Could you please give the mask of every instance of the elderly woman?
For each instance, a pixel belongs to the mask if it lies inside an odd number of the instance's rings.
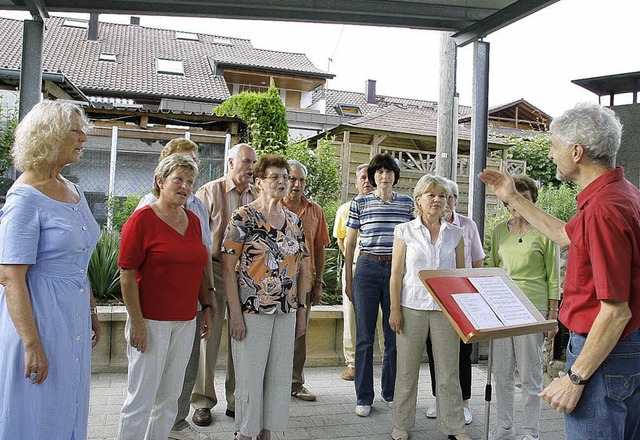
[[[259,191],[258,198],[254,202],[239,208],[233,213],[225,234],[222,249],[222,265],[229,312],[229,326],[236,377],[236,403],[235,426],[238,440],[256,437],[261,440],[269,440],[272,431],[284,431],[288,423],[290,400],[290,386],[295,338],[303,335],[306,330],[306,317],[303,258],[308,255],[300,218],[279,203],[288,193],[290,176],[288,163],[282,156],[266,155],[260,158],[254,168],[255,184]]]
[[[80,189],[61,175],[62,167],[78,162],[85,142],[88,122],[80,108],[72,104],[45,101],[36,105],[17,126],[12,153],[15,167],[23,172],[8,192],[6,202],[0,213],[0,366],[1,375],[0,418],[0,439],[84,439],[87,435],[91,362],[91,348],[99,342],[100,329],[87,272],[88,263],[99,236],[99,228]]]
[[[512,207],[507,206],[513,218],[496,226],[493,231],[491,244],[490,265],[504,269],[541,313],[551,319],[557,319],[559,295],[559,257],[557,245],[532,227],[522,215]],[[527,440],[538,439],[541,399],[538,395],[542,390],[543,380],[543,371],[541,361],[545,335],[548,341],[555,336],[556,330],[548,332],[494,340],[493,345],[493,371],[495,383],[498,425],[490,432],[489,438],[493,440],[515,438],[514,418],[515,370],[518,370],[522,384],[523,421],[521,438]],[[514,176],[515,187],[522,196],[533,203],[537,200],[538,190],[534,181],[526,175]]]
[[[414,192],[416,220],[396,226],[394,234],[392,269],[390,285],[391,293],[391,307],[390,326],[397,335],[398,368],[393,416],[394,428],[392,434],[393,440],[408,440],[408,430],[415,426],[416,403],[420,367],[423,351],[415,348],[425,346],[427,338],[431,338],[435,361],[435,373],[437,385],[436,402],[440,430],[452,439],[469,439],[464,430],[463,406],[459,378],[459,338],[417,275],[422,270],[463,268],[465,264],[463,229],[448,222],[444,218],[447,200],[451,192],[447,181],[437,176],[425,175],[417,182]]]
[[[133,213],[123,227],[119,260],[122,292],[128,315],[125,327],[125,336],[128,342],[128,393],[121,412],[118,439],[166,439],[174,423],[178,408],[177,401],[181,391],[186,367],[193,345],[198,299],[202,305],[201,332],[206,339],[212,325],[210,295],[201,282],[208,254],[202,240],[201,226],[197,216],[183,207],[192,194],[192,187],[198,172],[197,166],[191,158],[176,153],[161,161],[156,169],[153,191],[157,201]]]
[[[414,202],[410,197],[393,191],[393,187],[399,180],[400,170],[395,160],[387,154],[379,154],[372,159],[368,168],[369,183],[377,189],[370,193],[359,195],[352,201],[347,226],[347,233],[345,247],[345,292],[354,305],[357,332],[356,339],[355,384],[357,401],[355,411],[358,416],[364,417],[369,416],[374,397],[373,384],[373,348],[378,309],[382,308],[383,320],[383,331],[385,339],[381,381],[382,389],[382,397],[389,406],[393,405],[396,370],[396,349],[395,334],[389,325],[390,300],[389,287],[393,241],[394,226],[413,219]],[[354,254],[358,231],[360,235],[360,250],[355,277],[352,273]]]
[[[181,439],[197,436],[186,419],[189,413],[190,403],[190,397],[196,381],[200,351],[200,342],[203,337],[204,333],[200,331],[200,321],[201,313],[199,313],[196,322],[192,351],[186,368],[182,390],[178,402],[178,411],[175,422],[170,434],[169,438]],[[202,282],[212,298],[207,302],[212,305],[211,313],[212,317],[216,314],[216,303],[213,297],[214,288],[211,255],[212,240],[209,225],[210,220],[208,211],[203,202],[192,193],[184,206],[196,214],[200,222],[203,244],[207,247],[208,255],[205,271],[206,276],[202,277]],[[186,138],[177,138],[169,141],[162,150],[160,154],[160,161],[173,154],[180,154],[196,161],[198,154],[198,144]],[[147,193],[140,201],[136,209],[140,209],[157,201],[157,197],[152,193]]]

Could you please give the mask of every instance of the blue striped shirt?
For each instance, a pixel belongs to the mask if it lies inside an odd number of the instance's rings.
[[[394,192],[391,202],[385,202],[376,197],[374,192],[364,195],[359,195],[351,202],[347,227],[360,230],[360,251],[377,255],[391,255],[392,251],[394,235],[394,227],[398,224],[413,220],[414,202],[412,198],[403,194]]]

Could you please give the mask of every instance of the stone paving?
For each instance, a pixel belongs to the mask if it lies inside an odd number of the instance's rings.
[[[291,440],[330,439],[347,439],[390,440],[392,427],[391,409],[378,397],[368,418],[362,418],[355,415],[355,395],[352,382],[341,380],[342,367],[313,367],[305,370],[307,388],[319,396],[315,402],[305,402],[292,398],[289,428],[285,433],[279,433],[272,438]],[[126,373],[99,373],[92,376],[88,439],[93,440],[112,440],[116,437],[119,413],[126,394]],[[426,410],[432,401],[427,363],[422,365],[420,377],[416,427],[410,433],[410,440],[444,440],[448,437],[437,430],[437,420],[426,418]],[[483,399],[487,374],[485,366],[474,364],[472,397],[470,406],[474,416],[473,422],[467,426],[467,431],[473,440],[483,439],[485,403]],[[214,420],[211,426],[203,428],[192,425],[198,433],[200,440],[231,440],[235,437],[233,420],[225,415],[224,394],[213,411]],[[540,440],[564,440],[563,416],[544,403],[542,404]],[[217,389],[224,393],[224,371],[220,370],[216,381]],[[521,420],[519,389],[516,394],[516,421]],[[374,367],[374,376],[380,378],[380,365]],[[492,404],[491,423],[495,423],[495,408]],[[380,386],[378,378],[375,383],[376,391]]]

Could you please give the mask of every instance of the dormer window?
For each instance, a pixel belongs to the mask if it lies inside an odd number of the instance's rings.
[[[156,61],[157,69],[157,73],[171,74],[176,75],[184,75],[184,70],[183,61],[179,60],[173,60],[157,58]]]
[[[178,40],[182,40],[199,41],[199,38],[197,34],[193,33],[176,31],[176,39]]]
[[[117,61],[117,57],[116,54],[105,53],[103,52],[99,54],[99,60],[102,61],[115,62]]]
[[[362,111],[361,111],[360,107],[352,105],[340,104],[336,106],[336,110],[339,115],[344,116],[358,116],[362,115]]]
[[[231,46],[232,44],[231,40],[223,38],[215,37],[214,37],[212,42],[215,44]]]
[[[64,23],[63,21],[63,26],[67,27],[80,28],[87,29],[88,27],[88,22],[86,21],[82,21],[71,19],[65,19]]]

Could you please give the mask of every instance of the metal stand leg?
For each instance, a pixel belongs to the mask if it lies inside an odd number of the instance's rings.
[[[488,362],[487,375],[487,379],[485,389],[485,398],[484,431],[484,435],[483,439],[488,440],[489,436],[490,418],[490,408],[492,392],[491,378],[492,372],[493,340],[491,340],[489,346]]]

